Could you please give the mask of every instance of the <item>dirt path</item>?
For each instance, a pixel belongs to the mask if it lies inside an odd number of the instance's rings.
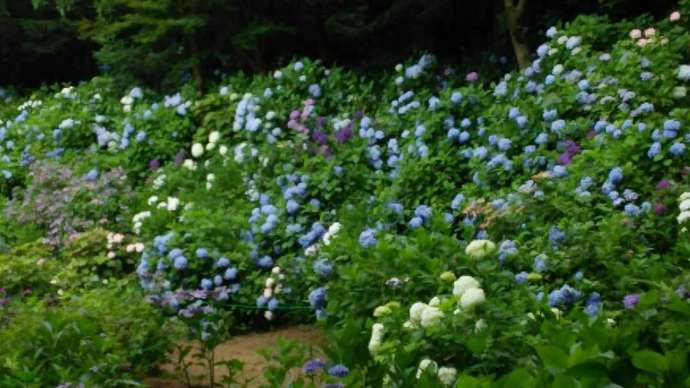
[[[314,327],[305,325],[298,325],[263,333],[253,333],[235,337],[216,347],[216,362],[234,359],[241,360],[244,364],[244,376],[255,382],[249,387],[259,387],[261,379],[266,362],[262,356],[257,353],[258,350],[275,347],[277,339],[281,337],[287,339],[314,346],[316,351],[324,342],[324,337],[320,330]],[[184,378],[175,371],[175,365],[171,363],[162,366],[162,370],[168,375],[176,378],[151,378],[146,381],[153,388],[184,388]],[[200,380],[198,376],[203,376],[206,372],[202,367],[194,366],[190,368],[190,374],[197,377],[192,379],[193,383],[207,382],[207,380]],[[223,367],[216,367],[216,381],[226,374]],[[190,363],[196,361],[189,355],[186,360]],[[175,359],[178,355],[173,354],[171,358]]]

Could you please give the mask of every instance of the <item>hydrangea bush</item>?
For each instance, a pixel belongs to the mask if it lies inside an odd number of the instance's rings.
[[[351,369],[371,386],[661,386],[688,381],[688,272],[690,201],[688,191],[689,96],[690,63],[689,3],[682,1],[680,11],[657,23],[648,18],[614,24],[599,18],[580,18],[570,24],[549,28],[529,67],[490,81],[475,71],[462,77],[439,65],[432,55],[423,55],[374,80],[303,59],[268,74],[225,77],[215,90],[202,94],[189,87],[163,97],[137,87],[116,94],[106,78],[11,100],[2,109],[0,169],[3,193],[11,193],[7,212],[19,221],[41,220],[48,235],[84,235],[104,208],[110,235],[105,255],[137,255],[136,276],[148,299],[165,314],[188,323],[191,335],[211,348],[232,330],[256,329],[275,322],[319,320],[330,333],[329,359],[342,368],[326,372],[335,378]],[[87,207],[114,194],[103,181],[107,171],[127,173],[116,193],[134,191],[128,208]],[[52,163],[72,166],[63,178],[43,179],[34,171]],[[73,188],[91,184],[99,196],[77,195]],[[81,218],[59,216],[74,203]],[[59,201],[50,201],[49,189],[66,193]],[[113,248],[127,238],[125,253]],[[109,272],[97,265],[92,272]]]

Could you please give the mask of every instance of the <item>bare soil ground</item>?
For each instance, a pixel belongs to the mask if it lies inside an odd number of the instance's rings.
[[[324,337],[320,330],[314,327],[305,325],[298,325],[263,333],[252,333],[234,337],[216,348],[215,357],[217,362],[233,359],[237,359],[244,362],[244,377],[251,381],[249,387],[259,387],[263,382],[262,375],[266,362],[262,356],[257,353],[258,350],[275,347],[277,339],[281,337],[285,339],[294,340],[302,343],[311,345],[318,351],[319,347],[324,344]],[[161,366],[164,377],[149,378],[146,382],[153,388],[185,388],[184,378],[176,369],[172,362]],[[201,366],[193,366],[189,369],[193,384],[200,387],[208,386],[208,380],[199,378],[207,373]],[[220,381],[226,371],[220,366],[215,369],[216,381]],[[187,362],[191,363],[195,361],[190,354],[187,358]],[[174,360],[178,357],[174,353],[170,358]]]

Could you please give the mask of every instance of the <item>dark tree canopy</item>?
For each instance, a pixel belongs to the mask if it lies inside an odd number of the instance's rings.
[[[675,1],[613,0],[606,1],[552,0],[428,1],[420,0],[43,0],[0,0],[0,84],[33,85],[48,82],[84,79],[101,71],[152,85],[171,86],[192,77],[200,87],[216,71],[263,71],[297,56],[313,57],[328,63],[368,69],[382,68],[421,51],[434,53],[445,63],[467,65],[503,56],[512,62],[524,63],[527,53],[540,39],[546,27],[584,13],[596,13],[618,19],[648,12],[662,16],[675,5]]]

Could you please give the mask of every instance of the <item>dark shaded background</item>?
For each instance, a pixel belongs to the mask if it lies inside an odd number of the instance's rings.
[[[369,70],[390,66],[422,51],[434,53],[441,61],[460,66],[479,62],[493,55],[502,56],[513,62],[510,40],[505,26],[502,0],[469,1],[461,0],[234,0],[217,2],[210,9],[196,8],[205,19],[206,25],[195,33],[195,41],[199,42],[198,69],[207,77],[217,70],[264,71],[299,56],[317,58],[327,63]],[[85,36],[83,26],[98,16],[92,1],[75,1],[76,5],[63,15],[49,2],[36,10],[31,0],[0,0],[0,85],[13,85],[17,87],[34,87],[40,84],[87,79],[99,73],[99,61],[95,54],[105,46]],[[667,16],[677,2],[669,0],[621,0],[615,1],[579,0],[529,0],[524,22],[531,50],[541,41],[545,28],[559,21],[568,21],[580,14],[605,14],[614,20],[650,13],[657,17]],[[136,66],[145,67],[133,61],[131,69],[103,66],[129,75],[150,85],[160,84],[162,72],[158,67],[139,73]],[[279,30],[256,34],[256,24],[280,26]],[[180,35],[172,35],[156,44],[162,47],[175,44]],[[127,60],[112,59],[111,63],[116,65]],[[123,46],[132,45],[130,41],[122,41]],[[95,28],[106,28],[101,22]],[[192,3],[206,0],[186,0]]]

